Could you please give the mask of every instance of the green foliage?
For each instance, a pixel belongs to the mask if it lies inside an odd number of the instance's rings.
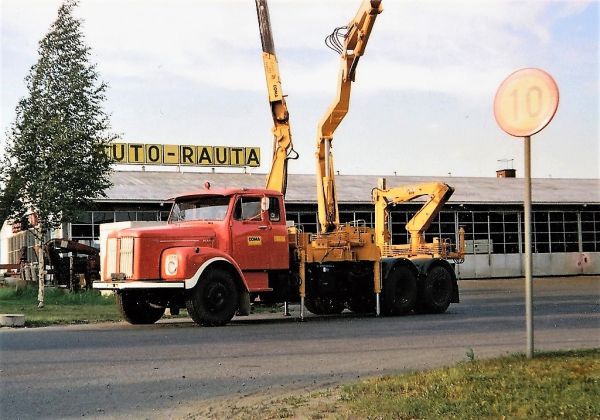
[[[104,152],[107,145],[116,137],[108,132],[110,128],[109,120],[102,108],[107,86],[99,81],[95,66],[89,63],[90,49],[85,45],[81,29],[81,21],[72,15],[77,1],[67,0],[59,9],[57,18],[46,35],[39,43],[39,59],[25,79],[29,95],[20,100],[16,108],[16,119],[9,132],[6,158],[1,169],[0,182],[2,189],[0,196],[0,213],[11,220],[21,220],[27,212],[33,211],[37,214],[42,235],[48,229],[58,227],[62,222],[72,220],[83,210],[92,206],[94,198],[104,195],[104,190],[110,187],[110,160]]]

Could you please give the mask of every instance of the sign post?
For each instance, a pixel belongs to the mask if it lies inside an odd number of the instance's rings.
[[[533,358],[534,349],[533,316],[533,294],[532,273],[533,269],[531,231],[531,204],[532,200],[531,187],[531,136],[539,132],[549,124],[556,112],[559,100],[559,94],[557,85],[553,78],[543,70],[532,68],[526,68],[517,71],[508,76],[499,87],[494,100],[494,116],[499,126],[510,135],[524,138],[524,161],[525,183],[524,193],[525,257],[525,291],[527,347],[527,358]]]

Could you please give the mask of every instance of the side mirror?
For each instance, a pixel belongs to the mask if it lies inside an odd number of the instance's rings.
[[[264,211],[268,211],[269,209],[269,197],[262,197],[261,200],[261,210]]]

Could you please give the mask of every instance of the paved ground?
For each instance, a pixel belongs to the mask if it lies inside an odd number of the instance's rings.
[[[285,318],[278,314],[239,318],[224,328],[200,328],[186,320],[146,326],[132,326],[124,323],[12,330],[0,330],[0,418],[40,418],[123,417],[148,418],[182,417],[205,408],[215,397],[237,398],[354,381],[362,377],[449,364],[465,359],[470,348],[478,358],[525,351],[523,284],[521,280],[462,281],[460,285],[462,302],[441,315],[417,315],[395,318],[354,317],[350,314],[333,317],[310,318],[301,324],[294,318]],[[535,349],[565,349],[600,347],[600,277],[569,277],[535,280]]]

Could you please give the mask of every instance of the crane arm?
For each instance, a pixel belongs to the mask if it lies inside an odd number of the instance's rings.
[[[376,242],[378,246],[383,247],[386,245],[391,245],[390,235],[388,227],[389,213],[389,206],[400,203],[410,201],[423,196],[429,196],[429,200],[419,209],[406,225],[406,230],[410,233],[411,250],[415,253],[425,244],[424,233],[443,206],[453,194],[455,189],[444,183],[436,182],[385,189],[385,185],[379,185],[382,187],[373,189],[373,200],[375,204],[375,222]]]
[[[272,34],[267,0],[255,0],[262,46],[262,55],[271,111],[274,125],[272,131],[274,136],[273,143],[273,153],[272,166],[267,178],[267,189],[278,191],[285,195],[287,184],[287,161],[298,157],[293,148],[292,138],[287,105],[283,94],[278,66]]]
[[[341,54],[341,61],[337,95],[335,99],[320,122],[318,128],[316,157],[317,161],[317,190],[319,220],[322,232],[330,232],[336,230],[339,224],[338,206],[335,188],[335,174],[331,149],[333,134],[348,112],[351,88],[351,84],[355,79],[356,69],[359,59],[363,55],[376,18],[382,11],[381,0],[363,0],[358,12],[346,27],[337,28],[326,40],[327,45]]]

